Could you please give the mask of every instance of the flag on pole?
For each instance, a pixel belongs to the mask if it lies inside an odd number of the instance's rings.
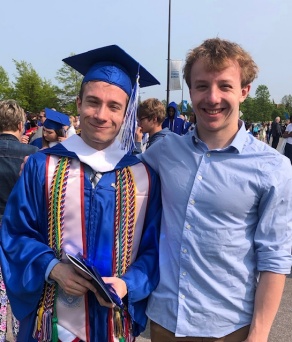
[[[182,112],[187,112],[187,100],[182,100]]]
[[[169,90],[181,90],[181,70],[182,60],[171,60],[170,63],[170,75],[169,80],[170,78]]]

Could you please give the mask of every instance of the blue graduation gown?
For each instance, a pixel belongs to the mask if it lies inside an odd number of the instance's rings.
[[[79,158],[60,144],[53,148],[41,151],[29,157],[22,174],[12,192],[7,204],[3,219],[1,235],[1,248],[0,252],[2,269],[9,299],[14,314],[20,322],[19,341],[36,341],[32,336],[36,313],[45,282],[45,273],[49,263],[56,257],[48,244],[48,233],[47,206],[45,192],[46,154],[51,154],[73,158]],[[128,288],[128,293],[125,299],[128,310],[133,322],[133,335],[138,336],[145,328],[147,320],[145,313],[148,295],[156,288],[159,278],[158,261],[158,244],[161,213],[160,185],[158,177],[151,168],[147,166],[150,177],[151,185],[149,191],[149,198],[142,236],[137,258],[122,278],[126,281]],[[115,180],[115,170],[141,162],[135,156],[125,155],[116,166],[114,170],[104,174],[94,189],[87,175],[84,176],[84,202],[86,225],[87,248],[97,265],[102,276],[112,276],[112,257],[114,228],[115,196],[115,190],[111,185]],[[108,309],[100,306],[94,295],[89,290],[90,341],[108,341],[107,332],[107,325]]]

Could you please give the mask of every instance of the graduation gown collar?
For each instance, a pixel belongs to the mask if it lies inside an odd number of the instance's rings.
[[[82,162],[90,166],[94,171],[99,172],[106,172],[121,168],[127,166],[133,165],[141,161],[130,154],[126,154],[121,148],[118,140],[116,140],[109,146],[105,149],[99,151],[94,149],[85,143],[82,138],[77,135],[74,135],[57,145],[52,148],[45,149],[40,152],[47,154],[62,156],[69,156],[67,157],[78,159]]]

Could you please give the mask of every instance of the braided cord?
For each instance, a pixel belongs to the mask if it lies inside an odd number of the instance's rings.
[[[119,277],[125,273],[130,264],[132,251],[136,205],[135,200],[135,190],[133,176],[129,167],[116,171],[116,206],[115,229],[115,250],[113,263],[114,267],[114,274]]]
[[[116,171],[116,201],[115,224],[114,246],[113,261],[113,274],[118,277],[122,276],[127,270],[130,264],[133,244],[134,229],[136,210],[136,195],[135,191],[134,178],[130,168],[128,167]],[[110,311],[109,318],[109,325],[113,324],[113,335],[121,342],[128,341],[132,341],[131,334],[131,319],[126,309],[121,309],[116,307]]]
[[[52,248],[57,259],[61,260],[62,254],[63,235],[64,225],[64,213],[66,189],[71,160],[67,157],[63,157],[58,160],[58,162],[54,172],[50,188],[48,203],[48,246]],[[33,337],[38,339],[38,341],[52,341],[52,332],[57,322],[56,310],[53,309],[56,304],[58,288],[55,283],[51,284],[46,283],[39,305]],[[53,341],[57,341],[56,332],[53,337]]]

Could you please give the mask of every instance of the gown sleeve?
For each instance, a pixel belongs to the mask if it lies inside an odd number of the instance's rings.
[[[0,253],[2,270],[8,296],[14,314],[18,320],[22,320],[36,309],[41,296],[45,280],[45,273],[48,265],[55,257],[51,248],[47,246],[47,214],[45,188],[45,174],[46,156],[40,152],[29,157],[21,176],[19,178],[8,200],[3,218],[1,233],[1,246]]]

